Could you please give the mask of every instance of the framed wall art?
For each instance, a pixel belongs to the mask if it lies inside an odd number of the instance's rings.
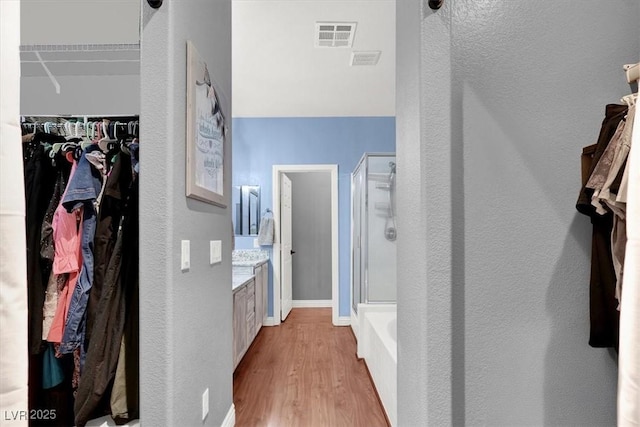
[[[225,121],[220,102],[219,92],[210,76],[207,65],[191,41],[187,41],[187,89],[186,152],[186,196],[222,207],[227,207],[227,196],[224,192],[225,186],[225,175],[224,171],[225,157]]]

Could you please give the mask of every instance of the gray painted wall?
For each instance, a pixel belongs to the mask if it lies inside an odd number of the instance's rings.
[[[606,103],[616,102],[630,91],[620,66],[638,60],[640,3],[634,0],[597,1],[593,0],[547,2],[450,0],[442,10],[432,14],[424,2],[397,2],[398,29],[397,126],[399,233],[423,224],[423,230],[411,239],[398,239],[398,383],[399,425],[615,425],[616,363],[610,351],[588,347],[588,292],[591,224],[573,208],[580,185],[580,151],[596,140]]]
[[[293,300],[331,300],[332,283],[331,252],[331,176],[329,172],[307,172],[303,173],[287,173],[292,182],[292,234],[293,238],[292,247],[296,252],[293,256]]]
[[[231,0],[192,0],[186,1],[165,1],[160,9],[153,10],[143,1],[143,25],[141,53],[141,116],[141,134],[148,143],[144,143],[141,170],[140,215],[142,219],[140,233],[142,250],[140,257],[141,416],[144,426],[174,425],[194,426],[201,425],[220,426],[232,403],[232,369],[231,210],[185,198],[186,40],[192,40],[209,67],[210,76],[218,85],[218,94],[224,93],[222,104],[229,129],[225,151],[225,193],[231,192],[231,42]],[[180,239],[189,239],[191,243],[191,269],[185,273],[180,270]],[[223,262],[210,267],[208,261],[209,240],[222,240]],[[207,388],[210,394],[210,412],[204,424],[201,419],[203,391]]]
[[[55,76],[61,87],[60,94],[56,94],[54,86],[48,77],[21,77],[20,109],[22,115],[55,115],[59,114],[104,115],[136,115],[140,113],[140,74],[135,75],[97,76]]]
[[[451,100],[449,22],[446,9],[437,14],[432,14],[423,1],[401,1],[396,2],[397,31],[396,108],[397,212],[398,228],[397,250],[398,304],[397,334],[398,342],[398,426],[452,425],[451,374],[451,291],[452,287],[451,206],[451,128],[450,105]]]

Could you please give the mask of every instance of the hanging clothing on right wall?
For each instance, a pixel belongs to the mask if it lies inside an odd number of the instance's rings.
[[[618,347],[619,321],[619,314],[615,297],[616,278],[611,247],[611,234],[613,227],[613,213],[606,211],[601,215],[592,203],[593,195],[598,188],[597,183],[606,180],[606,175],[601,170],[604,162],[611,162],[609,156],[605,154],[610,143],[615,136],[619,134],[618,129],[628,111],[628,106],[611,104],[606,106],[605,115],[597,142],[590,169],[587,175],[588,181],[583,183],[576,206],[578,211],[590,217],[593,226],[590,283],[590,330],[589,345],[593,347]],[[597,188],[589,188],[588,183]]]

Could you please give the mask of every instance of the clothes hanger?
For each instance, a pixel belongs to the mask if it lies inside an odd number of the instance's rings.
[[[624,103],[630,108],[636,103],[638,94],[637,93],[634,93],[627,95],[622,98],[621,97],[621,102]]]
[[[63,145],[63,143],[54,143],[49,153],[49,157],[53,159],[58,152],[59,152]]]
[[[60,149],[64,152],[73,149],[74,151],[77,147],[79,145],[75,142],[66,142],[64,143],[63,143]]]
[[[90,137],[89,135],[88,128],[88,122],[87,124],[83,123],[84,122],[77,121],[76,124],[76,137],[78,137],[82,139],[81,143],[80,141],[80,145],[84,151],[87,147],[93,144],[93,142]],[[83,132],[79,132],[78,130],[79,128],[83,128]],[[87,127],[85,130],[85,124]]]
[[[114,139],[119,140],[118,135],[118,127],[120,124],[120,122],[119,121],[115,121],[113,129],[113,135]]]
[[[104,153],[108,153],[112,147],[109,146],[109,143],[119,142],[118,141],[110,138],[109,133],[109,124],[110,124],[108,120],[104,119],[102,123],[102,128],[104,132],[104,137],[99,140],[98,144],[100,148]]]

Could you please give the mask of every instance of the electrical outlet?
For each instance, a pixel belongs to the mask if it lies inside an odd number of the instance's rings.
[[[190,241],[188,240],[182,240],[181,243],[181,269],[182,271],[186,271],[190,269]]]
[[[253,240],[253,244],[254,248],[260,248],[260,246],[258,238],[256,238]]]
[[[212,265],[216,263],[218,263],[222,261],[222,243],[219,239],[214,241],[210,241],[210,264]]]
[[[204,421],[206,418],[208,414],[209,410],[209,388],[207,388],[202,395],[202,420]]]

